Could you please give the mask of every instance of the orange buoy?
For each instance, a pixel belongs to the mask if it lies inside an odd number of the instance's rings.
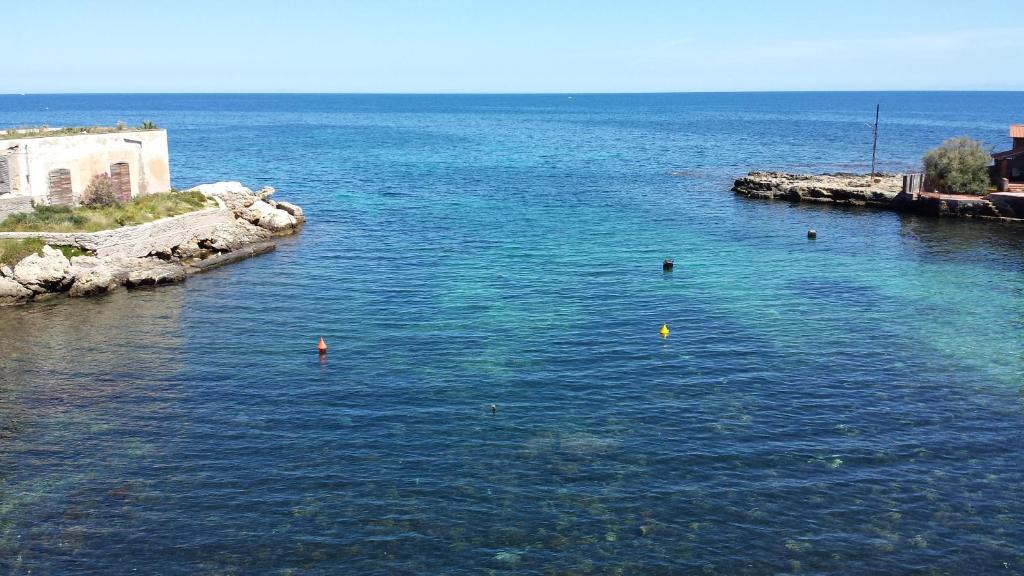
[[[327,346],[323,338],[321,337],[317,346],[318,351],[320,355],[325,355],[327,352]]]

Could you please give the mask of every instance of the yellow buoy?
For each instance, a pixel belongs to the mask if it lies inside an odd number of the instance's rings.
[[[660,335],[663,337],[668,337],[670,331],[666,324],[663,324],[663,325],[660,330]]]

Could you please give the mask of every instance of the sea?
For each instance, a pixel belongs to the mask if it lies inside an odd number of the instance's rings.
[[[923,153],[950,137],[969,135],[998,150],[1009,148],[1008,126],[1024,121],[1024,93],[847,93],[430,95],[121,94],[0,96],[0,126],[155,124],[168,130],[173,186],[233,180],[304,207],[309,221],[298,236],[281,239],[276,252],[192,277],[185,284],[0,309],[0,575],[138,574],[157,575],[501,575],[1024,574],[1024,226],[924,217],[870,209],[749,200],[729,192],[734,180],[750,171],[869,172],[875,107],[879,103],[878,170],[918,171]],[[322,359],[315,348],[321,336],[330,348]]]

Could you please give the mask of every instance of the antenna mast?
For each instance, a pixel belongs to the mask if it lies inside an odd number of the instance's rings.
[[[880,104],[876,104],[876,118],[873,131],[873,140],[872,157],[871,174],[869,186],[874,183],[876,168],[876,157],[878,134],[878,130],[880,110]]]

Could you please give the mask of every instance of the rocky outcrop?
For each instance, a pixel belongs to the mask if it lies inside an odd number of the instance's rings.
[[[12,269],[6,266],[0,267],[0,306],[19,304],[34,300],[42,300],[61,295],[80,297],[104,294],[122,287],[135,288],[183,282],[188,275],[275,250],[273,237],[296,232],[306,220],[302,209],[293,204],[271,200],[275,189],[267,187],[256,193],[236,182],[222,182],[200,186],[195,189],[223,204],[222,208],[204,211],[198,226],[172,234],[164,233],[174,227],[181,228],[189,219],[178,222],[168,219],[134,227],[127,227],[109,232],[125,238],[140,237],[138,241],[129,242],[126,249],[73,257],[69,260],[61,251],[47,245],[40,254],[33,254],[21,260]],[[158,244],[152,241],[157,235],[162,239]],[[64,241],[67,235],[58,235]]]
[[[170,263],[157,259],[146,259],[133,268],[126,280],[126,287],[133,288],[144,286],[152,286],[182,282],[186,279],[186,270],[180,263]]]
[[[733,191],[748,198],[775,199],[855,205],[888,205],[900,194],[902,187],[902,179],[900,175],[883,174],[877,175],[873,181],[868,175],[842,174],[809,175],[773,172],[753,172],[735,181]]]
[[[14,279],[26,288],[37,294],[49,292],[60,292],[68,288],[74,280],[71,271],[71,265],[67,257],[60,251],[45,245],[42,250],[42,254],[33,254],[21,260],[14,268]]]
[[[1019,223],[1018,206],[1024,209],[1024,197],[1018,205],[1009,193],[996,193],[983,197],[962,195],[919,192],[911,194],[902,192],[902,175],[879,174],[872,180],[868,175],[842,174],[809,175],[773,172],[753,172],[735,181],[733,191],[748,198],[765,199],[779,199],[797,202],[818,202],[862,206],[869,206],[933,216],[988,219]]]
[[[284,211],[293,216],[298,224],[304,223],[305,221],[304,211],[296,205],[286,202],[280,201],[276,203],[276,207]]]
[[[0,277],[0,306],[6,306],[25,303],[31,299],[34,293],[30,290],[11,278],[4,277]]]
[[[272,187],[264,187],[257,193],[237,182],[222,182],[198,186],[192,189],[212,198],[218,198],[230,209],[238,220],[243,220],[278,235],[293,233],[305,220],[301,209],[289,203],[270,200],[275,191]]]
[[[76,297],[88,296],[106,293],[114,290],[123,284],[127,276],[127,270],[111,265],[110,259],[102,259],[91,256],[79,256],[71,259],[72,274],[75,279],[69,291],[69,296]]]
[[[200,248],[218,252],[231,252],[249,244],[265,241],[274,236],[272,232],[252,224],[245,220],[239,219],[218,227],[210,236],[199,243]]]

